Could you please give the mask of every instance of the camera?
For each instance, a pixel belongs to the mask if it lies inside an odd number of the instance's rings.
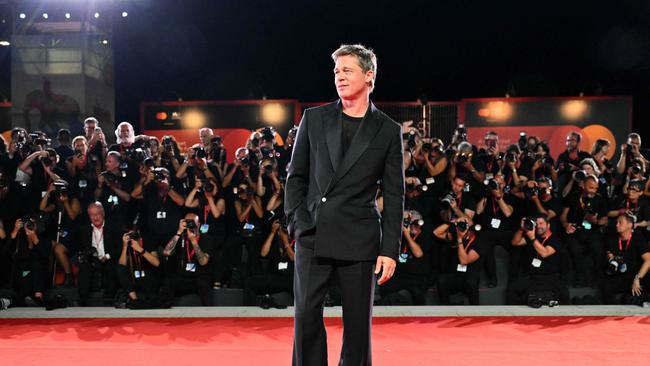
[[[461,232],[465,232],[468,230],[469,226],[467,222],[465,221],[457,221],[457,222],[449,224],[449,229],[447,229],[451,232],[455,230],[457,230]]]
[[[79,263],[84,264],[86,263],[91,264],[92,267],[97,268],[101,266],[101,263],[98,256],[98,252],[96,248],[92,246],[86,248],[79,251],[77,257]]]
[[[410,132],[403,134],[403,139],[407,140],[407,145],[410,150],[414,149],[416,145],[416,132],[413,130],[410,131]]]
[[[148,156],[147,152],[140,147],[134,148],[135,144],[125,150],[125,157],[132,162],[139,164],[142,164],[148,157]]]
[[[100,173],[100,176],[103,176],[107,183],[113,184],[117,183],[118,179],[118,176],[108,171],[104,171]]]
[[[51,167],[54,163],[53,159],[51,158],[49,154],[47,155],[49,156],[42,157],[39,159],[43,164],[43,165],[47,167]]]
[[[642,166],[640,164],[636,163],[635,163],[631,166],[631,170],[633,174],[642,174],[643,170]]]
[[[405,218],[403,220],[403,226],[406,228],[410,227],[412,225],[416,225],[422,227],[424,224],[424,220],[421,219],[417,220],[412,220]]]
[[[456,161],[459,163],[465,163],[471,160],[473,153],[462,152],[460,152],[456,154]]]
[[[516,162],[518,159],[517,154],[516,154],[512,152],[507,152],[504,157],[504,158],[506,161],[507,162]]]
[[[23,227],[28,230],[32,231],[34,230],[36,226],[36,222],[35,219],[30,216],[26,216],[22,218],[23,223]]]
[[[519,135],[518,143],[517,143],[519,147],[522,151],[526,150],[528,146],[528,142],[527,135],[525,131],[521,131]]]
[[[200,192],[212,192],[215,187],[215,185],[208,179],[200,179],[201,183],[202,183],[202,187],[197,190]]]
[[[607,274],[609,275],[613,275],[617,273],[625,273],[627,270],[627,266],[622,256],[615,256],[608,261]]]
[[[491,194],[491,192],[499,190],[499,183],[493,178],[487,180],[485,180],[484,183],[486,187],[486,193]]]
[[[138,230],[134,230],[130,232],[129,231],[128,236],[129,240],[134,240],[139,241],[142,237],[139,231]]]
[[[573,176],[574,180],[578,182],[583,182],[586,178],[587,174],[586,171],[582,170],[579,170],[575,172],[574,171]]]
[[[457,197],[455,193],[454,192],[450,192],[446,195],[445,195],[441,201],[441,204],[443,208],[448,209],[451,207],[451,202],[456,200]]]
[[[186,227],[187,229],[192,231],[196,230],[197,226],[196,227],[196,222],[192,219],[185,219]]]
[[[406,192],[408,193],[416,191],[425,192],[428,190],[428,186],[426,185],[417,184],[409,183],[410,184],[406,184]]]
[[[462,142],[467,141],[467,131],[463,124],[459,124],[457,128],[455,129],[454,133],[456,137],[456,141],[458,142]]]
[[[32,141],[34,145],[41,146],[47,146],[50,144],[51,140],[40,136],[41,135],[35,134],[30,134],[31,138],[32,136]]]
[[[527,231],[531,231],[535,229],[536,227],[536,221],[534,218],[528,217],[526,217],[522,219],[522,229],[526,230]]]
[[[167,179],[168,175],[168,172],[166,168],[162,168],[160,167],[154,169],[154,180],[158,182]]]
[[[526,198],[529,199],[533,197],[533,196],[537,196],[539,193],[539,187],[535,186],[531,187],[527,186],[525,186],[523,190]]]
[[[81,149],[75,149],[74,151],[74,155],[79,158],[82,158],[83,157],[83,153]]]
[[[53,183],[54,189],[53,193],[54,193],[56,197],[62,196],[67,194],[68,186],[67,182],[66,182],[62,180],[58,180],[60,181],[56,181]]]
[[[192,149],[191,158],[194,159],[203,159],[207,158],[207,154],[205,150],[202,146],[193,146]]]

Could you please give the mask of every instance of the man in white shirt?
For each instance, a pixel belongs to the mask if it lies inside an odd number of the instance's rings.
[[[89,205],[87,211],[91,224],[87,227],[81,228],[80,244],[78,284],[79,292],[79,304],[83,306],[87,305],[92,285],[93,274],[98,270],[101,274],[101,286],[104,290],[104,299],[112,299],[115,293],[116,275],[116,260],[119,254],[117,251],[119,247],[120,233],[113,227],[105,221],[104,208],[100,202],[94,202]]]

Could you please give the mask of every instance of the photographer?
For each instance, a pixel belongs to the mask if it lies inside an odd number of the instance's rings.
[[[430,282],[431,262],[431,238],[423,228],[425,224],[423,218],[417,210],[404,211],[402,234],[402,241],[394,277],[390,281],[379,286],[381,299],[375,303],[382,305],[419,305],[424,304],[424,295]],[[410,295],[405,299],[401,292],[407,291]]]
[[[128,294],[128,303],[139,299],[138,292],[146,298],[153,298],[158,292],[160,285],[160,280],[158,269],[160,262],[156,241],[150,240],[144,240],[138,231],[129,231],[122,236],[122,248],[118,263],[116,275],[121,290]]]
[[[207,160],[208,156],[204,148],[200,144],[195,144],[189,149],[185,160],[176,172],[176,179],[185,180],[184,186],[190,186],[194,182],[196,177],[203,179],[213,179],[218,180],[217,176],[219,176],[216,166],[208,164]]]
[[[272,224],[271,230],[261,247],[259,254],[264,264],[263,274],[256,275],[246,278],[244,288],[244,305],[255,305],[255,296],[261,294],[272,294],[280,292],[288,292],[293,293],[293,279],[295,255],[293,243],[290,239],[286,227],[279,220],[275,220]],[[263,302],[262,307],[273,306],[276,304],[264,304]]]
[[[282,188],[282,184],[279,179],[278,164],[275,158],[265,157],[260,163],[260,174],[258,175],[256,187],[256,192],[258,196],[262,197],[262,202],[267,204],[274,192],[279,192]]]
[[[240,286],[243,284],[238,282],[242,278],[232,278],[237,276],[231,273],[237,270],[242,270],[242,277],[258,274],[260,271],[260,262],[259,258],[260,248],[263,238],[263,223],[262,219],[264,214],[260,197],[256,195],[254,190],[242,182],[235,190],[236,197],[234,204],[235,214],[236,218],[234,231],[228,238],[225,245],[223,254],[218,263],[216,269],[215,281],[221,283],[229,279],[232,286]],[[242,263],[243,250],[245,253],[246,263]]]
[[[452,179],[450,192],[441,199],[441,217],[443,221],[448,223],[457,218],[466,218],[470,223],[474,216],[476,208],[476,203],[473,197],[465,192],[466,182],[465,177],[461,175],[457,175]]]
[[[93,117],[89,117],[84,120],[84,129],[85,135],[88,145],[88,158],[94,163],[104,164],[103,163],[104,158],[108,152],[108,147],[105,136],[102,130],[99,126],[99,121]]]
[[[444,152],[444,144],[439,138],[433,138],[422,144],[421,149],[424,160],[424,167],[421,171],[419,178],[421,182],[425,182],[428,187],[427,196],[434,197],[441,197],[448,185],[448,175],[446,173],[448,169],[448,159]]]
[[[101,277],[101,285],[104,290],[104,299],[113,299],[116,289],[116,260],[119,254],[119,236],[117,228],[105,220],[105,213],[103,205],[99,202],[94,202],[89,205],[87,211],[91,224],[82,228],[80,234],[80,243],[81,247],[78,255],[79,267],[78,277],[79,303],[82,306],[87,306],[92,284],[93,275],[96,271]]]
[[[200,297],[203,306],[212,306],[213,301],[211,281],[212,275],[210,268],[211,258],[213,254],[212,240],[209,236],[200,234],[199,229],[199,219],[197,215],[190,213],[179,221],[178,230],[167,243],[163,251],[163,255],[168,260],[170,273],[166,277],[161,290],[161,294],[165,305],[170,305],[175,295],[190,293],[197,293]]]
[[[30,196],[35,198],[35,195],[38,194],[40,199],[44,195],[50,182],[62,179],[67,179],[67,173],[56,165],[58,161],[58,156],[53,149],[49,148],[31,153],[18,167],[17,175],[16,179],[24,182],[24,187],[29,186],[29,190]],[[19,178],[20,174],[23,176]],[[29,207],[32,207],[30,203]]]
[[[216,181],[212,180],[205,180],[197,179],[194,187],[185,200],[185,207],[192,209],[201,218],[200,234],[207,234],[214,239],[214,243],[215,251],[221,249],[226,239],[226,224],[225,220],[226,204],[218,185]]]
[[[632,214],[626,213],[616,219],[617,236],[607,239],[607,258],[608,262],[607,273],[601,287],[605,304],[617,304],[616,295],[621,294],[626,294],[623,303],[641,304],[642,296],[648,293],[644,288],[650,286],[646,275],[650,269],[650,249],[646,240],[640,233],[634,231],[634,226],[637,218]]]
[[[633,160],[641,160],[644,167],[650,163],[648,159],[650,156],[646,149],[641,149],[641,136],[636,133],[629,133],[626,143],[621,145],[621,150],[616,168],[617,172],[621,175],[625,174],[626,170],[630,167]]]
[[[292,126],[289,130],[286,137],[285,142],[284,148],[280,152],[279,150],[280,156],[278,159],[278,169],[281,177],[286,177],[287,168],[290,161],[298,129],[296,126]]]
[[[445,273],[442,273],[438,279],[437,291],[442,305],[450,305],[450,296],[455,293],[460,292],[464,293],[468,298],[470,305],[479,305],[479,293],[478,293],[482,260],[481,259],[485,248],[480,239],[477,240],[477,232],[470,228],[467,218],[460,218],[454,223],[441,225],[434,231],[434,235],[445,242],[450,244],[455,253],[453,253],[447,258],[443,258],[448,261]]]
[[[562,211],[562,205],[559,199],[554,196],[552,181],[549,177],[541,177],[536,180],[530,180],[526,182],[522,192],[515,193],[524,203],[523,210],[520,214],[524,217],[534,217],[541,215],[548,217],[553,231],[559,231],[560,226],[559,219],[559,215]]]
[[[483,243],[485,247],[484,259],[486,264],[486,269],[488,276],[488,286],[492,288],[497,286],[496,265],[496,259],[494,253],[494,246],[501,244],[505,249],[510,249],[510,243],[513,233],[510,223],[510,218],[513,214],[514,196],[504,193],[505,182],[503,174],[498,172],[494,177],[486,182],[484,197],[480,199],[476,207],[477,221],[483,229],[480,234]]]
[[[73,151],[71,145],[71,139],[70,130],[66,129],[60,129],[57,134],[57,140],[59,144],[54,150],[59,157],[59,161],[57,165],[62,169],[65,169],[65,163],[67,159],[73,155]]]
[[[126,156],[128,151],[135,142],[135,134],[133,126],[128,122],[120,122],[115,131],[116,141],[117,143],[110,146],[108,149],[109,152],[114,151],[119,152],[121,156]]]
[[[617,217],[630,213],[636,217],[638,221],[634,223],[634,228],[641,228],[639,232],[648,238],[648,232],[647,228],[650,221],[650,205],[646,197],[643,198],[644,182],[640,180],[631,180],[627,188],[627,193],[623,196],[612,200],[609,209],[608,217],[614,220],[609,220],[610,224],[607,229],[607,234],[613,234],[617,232],[615,226]]]
[[[522,218],[520,227],[512,238],[512,246],[517,247],[522,247],[524,251],[522,264],[522,268],[524,277],[510,283],[507,289],[507,305],[525,305],[529,295],[541,291],[552,291],[562,305],[569,304],[569,293],[568,288],[561,278],[561,239],[552,233],[548,216],[540,215],[536,217]]]
[[[176,177],[176,172],[180,169],[183,159],[180,153],[180,149],[176,140],[174,136],[170,135],[166,135],[162,138],[158,156],[154,159],[156,167],[163,167],[167,168],[170,172],[172,177]]]
[[[547,177],[554,181],[558,180],[558,173],[554,167],[555,163],[553,159],[550,155],[550,149],[545,142],[540,142],[533,146],[533,153],[530,157],[530,174],[527,178],[535,180],[543,177]]]
[[[51,245],[49,241],[44,237],[42,225],[33,215],[27,215],[26,217],[16,220],[14,228],[9,237],[7,250],[12,253],[12,286],[15,291],[18,305],[27,306],[43,306],[43,295],[46,288],[49,254],[50,256]]]
[[[66,161],[66,166],[68,174],[70,178],[71,188],[76,191],[81,202],[84,208],[95,200],[94,195],[94,191],[97,185],[97,177],[101,172],[101,163],[97,158],[93,161],[89,152],[86,139],[82,136],[77,136],[71,141],[74,149],[73,154]]]
[[[526,178],[529,174],[527,171],[525,158],[521,160],[521,152],[519,146],[515,144],[508,146],[505,153],[502,157],[503,170],[502,170],[506,184],[505,183],[504,191],[515,191]]]
[[[579,170],[575,171],[572,175],[572,177],[562,192],[562,197],[566,197],[571,193],[580,192],[584,179],[588,175],[593,175],[598,178],[599,182],[598,194],[603,197],[608,197],[608,182],[601,176],[601,172],[596,162],[591,158],[586,158],[580,162]]]
[[[69,256],[77,254],[78,248],[77,226],[79,214],[81,213],[81,204],[77,197],[69,193],[68,184],[66,181],[61,180],[51,183],[46,193],[43,197],[40,204],[40,210],[45,213],[50,214],[51,222],[58,224],[58,218],[60,213],[61,221],[56,229],[60,232],[59,242],[53,241],[52,249],[55,259],[64,271],[65,275],[63,286],[73,286],[72,269]]]
[[[466,191],[477,200],[482,196],[483,190],[483,182],[485,179],[485,167],[482,160],[474,152],[474,148],[469,142],[463,142],[458,145],[458,149],[453,158],[453,162],[450,166],[449,173],[450,180],[452,180],[459,175],[466,177],[469,189]]]
[[[499,151],[499,139],[497,133],[493,131],[488,131],[484,137],[485,149],[481,148],[479,151],[479,157],[482,161],[484,167],[485,165],[485,176],[487,180],[495,176],[498,172],[502,170],[502,166],[501,157]]]
[[[141,200],[145,226],[147,229],[147,235],[152,234],[152,239],[156,242],[162,243],[174,233],[174,224],[182,218],[183,214],[182,208],[185,202],[185,198],[170,185],[169,178],[169,173],[166,168],[150,168],[146,176],[135,188],[131,194],[136,199]]]
[[[252,187],[257,187],[252,177],[256,177],[256,175],[251,173],[251,161],[248,157],[250,152],[245,148],[240,148],[236,150],[235,158],[232,164],[229,165],[227,172],[222,183],[222,188],[237,187],[239,184],[244,183]]]
[[[558,189],[558,192],[563,192],[565,186],[569,181],[574,171],[579,170],[580,162],[591,156],[586,152],[578,150],[581,139],[581,133],[571,131],[566,138],[566,150],[559,155],[556,164],[556,168],[558,176],[556,181]]]
[[[607,225],[607,201],[597,193],[598,189],[598,177],[589,174],[584,180],[581,192],[569,195],[566,199],[560,218],[561,223],[566,233],[565,243],[572,255],[576,270],[576,283],[580,285],[590,285],[592,281],[592,274],[588,272],[583,252],[587,249],[592,260],[597,278],[603,273],[604,257],[604,246],[601,232],[601,228]]]
[[[115,151],[110,151],[106,157],[105,165],[105,169],[98,177],[98,183],[94,193],[95,199],[105,205],[107,217],[111,220],[115,219],[115,224],[120,228],[125,227],[125,223],[133,221],[129,219],[134,216],[131,211],[129,203],[131,199],[130,193],[133,187],[134,177],[130,176],[126,171],[121,169],[121,154]]]

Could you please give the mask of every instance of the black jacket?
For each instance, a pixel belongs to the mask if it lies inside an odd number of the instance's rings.
[[[401,126],[371,104],[345,156],[342,156],[341,125],[342,106],[339,102],[305,110],[298,130],[288,171],[284,206],[289,225],[289,233],[301,244],[312,240],[300,240],[303,234],[309,235],[315,227],[314,254],[320,257],[357,261],[376,260],[378,255],[397,258],[402,236],[401,232],[404,200],[404,176]],[[380,183],[383,191],[384,203],[383,216],[376,207],[376,194]]]

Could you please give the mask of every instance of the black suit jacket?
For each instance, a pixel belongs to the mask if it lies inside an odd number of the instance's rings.
[[[109,222],[105,222],[103,233],[104,249],[110,256],[111,261],[117,262],[121,253],[121,242],[122,233],[113,225]],[[91,224],[87,224],[81,229],[80,236],[80,251],[92,247],[92,234],[93,230]]]
[[[401,241],[404,197],[404,180],[402,134],[401,126],[371,104],[345,156],[342,153],[341,101],[306,110],[301,121],[294,146],[286,183],[285,210],[288,220],[290,232],[302,246],[313,243],[315,256],[356,261],[376,260],[378,255],[397,258]],[[382,186],[384,201],[383,217],[376,208],[376,194],[378,185]],[[307,240],[304,235],[312,236],[315,227],[315,240]]]

